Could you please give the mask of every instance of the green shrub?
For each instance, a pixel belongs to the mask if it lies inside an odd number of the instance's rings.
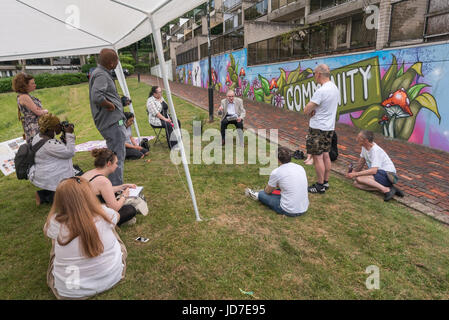
[[[133,65],[125,63],[122,63],[122,68],[124,69],[128,69],[129,73],[132,74],[134,73],[134,69],[135,69]]]
[[[142,73],[149,73],[150,71],[150,67],[148,63],[137,63],[135,67],[135,71]]]
[[[77,84],[88,81],[86,73],[75,73],[55,74],[51,74],[45,73],[43,74],[39,74],[35,76],[35,80],[37,89],[55,87],[69,85]]]
[[[86,73],[76,73],[54,74],[44,73],[42,74],[33,75],[35,80],[37,89],[54,87],[70,85],[77,84],[88,81]],[[12,91],[12,77],[0,79],[0,93],[8,92]]]
[[[136,63],[134,59],[131,55],[120,55],[119,59],[123,66],[123,64],[129,64],[134,66]]]
[[[96,66],[96,62],[95,57],[96,56],[92,55],[88,58],[88,64],[95,64]]]
[[[12,77],[7,77],[9,78],[0,78],[0,93],[8,92],[12,91]]]
[[[98,65],[95,63],[92,64],[90,63],[86,64],[84,64],[81,68],[81,70],[83,73],[87,73],[90,69],[91,68],[95,67]]]

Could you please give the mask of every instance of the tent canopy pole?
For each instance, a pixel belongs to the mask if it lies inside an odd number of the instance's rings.
[[[131,99],[125,76],[123,70],[121,63],[119,58],[118,64],[115,70],[116,75],[121,88],[125,96]],[[141,138],[137,122],[137,118],[133,108],[133,106],[131,102],[129,105],[130,110],[134,115],[134,120],[135,118],[134,124],[138,137],[139,145],[141,141]],[[116,51],[118,57],[118,51],[114,48],[115,52]]]
[[[167,74],[163,51],[161,38],[161,34],[160,29],[156,29],[154,23],[153,19],[151,14],[149,12],[148,16],[151,26],[157,53],[159,61],[159,64],[167,96],[170,113],[173,118],[174,128],[176,135],[177,140],[180,147],[181,157],[184,168],[191,197],[196,217],[196,221],[202,221],[199,214],[197,206],[196,199],[190,174],[185,153],[184,147],[181,136],[178,122],[174,106],[170,88]]]

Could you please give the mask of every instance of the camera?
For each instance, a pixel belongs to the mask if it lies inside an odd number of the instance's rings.
[[[61,124],[62,130],[64,132],[66,132],[66,129],[70,126],[72,126],[74,129],[74,124],[70,123],[67,121],[63,121],[59,124]]]

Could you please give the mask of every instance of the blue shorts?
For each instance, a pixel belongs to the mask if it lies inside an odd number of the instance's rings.
[[[374,176],[375,181],[382,185],[386,187],[392,187],[393,185],[388,177],[388,176],[385,170],[378,169],[376,174]]]

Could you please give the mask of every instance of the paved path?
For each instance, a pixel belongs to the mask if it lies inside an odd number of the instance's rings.
[[[387,153],[392,159],[396,167],[399,178],[398,185],[407,195],[403,198],[394,197],[400,202],[445,223],[449,224],[449,153],[444,152],[399,140],[392,140],[376,133],[375,140]],[[245,129],[278,129],[279,139],[279,144],[294,150],[299,149],[305,151],[305,137],[307,133],[308,123],[305,116],[297,112],[276,108],[270,105],[245,99],[245,106],[247,115],[245,119]],[[358,129],[344,124],[337,124],[336,129],[338,135],[339,157],[333,164],[332,170],[343,175],[346,171],[349,162],[355,162],[359,158],[360,150],[355,140]],[[208,90],[175,82],[169,82],[172,93],[208,111]],[[141,80],[151,85],[158,84],[163,87],[163,80],[152,76],[141,76]],[[214,101],[215,111],[221,100],[225,98],[225,94],[214,91]],[[215,112],[215,119],[218,118]]]

